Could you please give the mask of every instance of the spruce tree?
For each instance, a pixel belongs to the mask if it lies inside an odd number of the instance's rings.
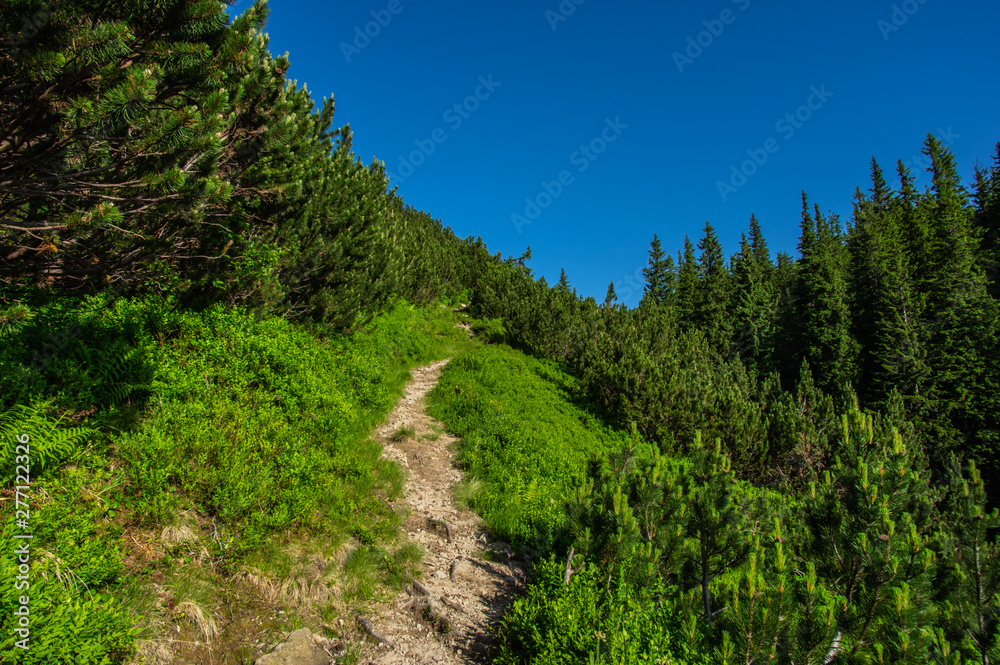
[[[560,268],[560,277],[557,283],[554,288],[557,292],[562,293],[569,293],[570,287],[568,277],[564,269]]]
[[[774,267],[756,216],[750,216],[750,238],[742,236],[740,250],[731,263],[734,283],[734,295],[732,303],[734,338],[734,351],[740,355],[750,374],[758,380],[772,370],[778,306],[778,292],[773,282]]]
[[[980,241],[978,255],[979,262],[990,283],[990,291],[994,298],[1000,297],[998,286],[1000,282],[1000,142],[997,143],[993,166],[989,169],[976,168],[976,184],[975,199],[976,203],[975,226]]]
[[[674,309],[683,327],[690,327],[695,324],[699,292],[699,280],[698,267],[693,245],[689,238],[685,236],[683,253],[678,254],[677,286],[674,301]]]
[[[838,220],[834,217],[827,219],[815,207],[815,218],[810,214],[807,197],[802,193],[803,206],[799,247],[801,253],[793,295],[793,332],[795,357],[806,359],[812,367],[818,384],[830,394],[845,395],[848,382],[852,379],[854,347],[850,332],[850,315],[847,299],[846,253]]]
[[[699,289],[695,301],[694,321],[706,336],[711,347],[723,357],[729,357],[730,343],[732,335],[732,322],[730,318],[730,302],[732,298],[732,278],[726,265],[721,243],[711,224],[706,222],[703,239],[697,244],[700,251],[698,263]]]
[[[751,214],[749,225],[749,238],[752,251],[758,265],[763,267],[769,272],[772,265],[772,260],[770,254],[761,226],[755,215]]]
[[[672,258],[663,251],[661,242],[655,233],[649,251],[648,266],[642,270],[645,280],[645,287],[642,301],[658,306],[665,306],[672,295],[674,274]]]
[[[998,314],[996,301],[989,295],[986,278],[977,261],[977,240],[972,227],[973,210],[968,204],[968,195],[958,176],[952,153],[930,134],[923,151],[931,160],[932,185],[921,207],[926,212],[929,244],[922,287],[926,298],[925,329],[929,373],[925,388],[921,391],[927,436],[936,443],[934,459],[942,467],[953,450],[977,460],[992,479],[998,472],[997,458],[1000,451],[1000,400],[997,396],[1000,382],[996,376],[998,347]]]
[[[618,298],[616,291],[615,290],[614,283],[613,281],[609,283],[606,295],[604,302],[602,306],[603,309],[608,309],[612,308],[616,305]]]
[[[895,387],[912,394],[927,375],[921,338],[919,305],[912,276],[912,267],[905,241],[904,216],[887,185],[878,164],[872,159],[872,186],[870,198],[858,193],[855,200],[854,224],[847,242],[851,256],[851,290],[852,330],[860,348],[855,385],[865,403],[874,406],[884,404]]]

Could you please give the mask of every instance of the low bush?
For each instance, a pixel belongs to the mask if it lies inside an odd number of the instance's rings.
[[[350,537],[379,560],[394,561],[389,545],[397,539],[399,518],[387,502],[402,490],[401,470],[380,457],[381,447],[368,434],[390,409],[414,365],[446,357],[471,345],[448,309],[436,306],[418,309],[404,303],[373,320],[364,330],[344,336],[218,306],[201,312],[185,311],[162,299],[106,296],[33,303],[31,313],[5,329],[0,347],[0,366],[10,378],[0,388],[0,456],[5,480],[14,481],[15,436],[31,436],[31,479],[25,496],[31,515],[31,652],[17,653],[18,662],[120,662],[131,654],[141,621],[135,611],[163,612],[147,588],[150,575],[183,576],[186,564],[202,566],[197,576],[221,587],[251,554],[259,565],[289,533],[341,542]],[[20,590],[14,588],[17,564],[9,548],[0,553],[0,612],[4,654],[11,654]],[[184,527],[198,547],[172,545],[156,535],[183,515],[191,516]],[[14,500],[1,503],[4,541],[24,530],[17,526]],[[383,566],[387,581],[394,566]]]

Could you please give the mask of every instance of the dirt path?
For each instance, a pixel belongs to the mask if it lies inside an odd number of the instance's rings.
[[[404,527],[409,536],[426,550],[424,575],[397,597],[393,607],[379,616],[370,617],[371,627],[391,644],[367,645],[359,662],[383,665],[428,663],[463,664],[490,662],[491,628],[500,619],[507,604],[522,591],[527,577],[523,563],[512,558],[510,547],[490,540],[479,517],[456,506],[453,488],[465,475],[455,465],[453,448],[456,439],[444,433],[441,424],[425,414],[425,396],[436,384],[446,360],[413,370],[413,378],[400,401],[375,434],[385,447],[383,456],[398,461],[409,473],[401,503],[410,513]],[[394,437],[403,428],[412,428],[413,434],[404,438]]]

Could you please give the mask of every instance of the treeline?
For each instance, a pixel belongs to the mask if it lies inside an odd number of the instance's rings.
[[[568,362],[589,395],[623,425],[635,422],[642,434],[660,443],[663,450],[678,450],[700,430],[708,440],[720,437],[740,476],[757,481],[803,480],[829,463],[834,441],[841,435],[838,416],[855,405],[884,415],[906,432],[908,441],[925,449],[935,470],[944,471],[953,455],[978,462],[990,488],[999,488],[1000,406],[997,287],[1000,228],[1000,146],[992,169],[977,169],[971,194],[958,176],[953,155],[931,134],[922,149],[930,163],[931,185],[918,192],[913,174],[900,162],[897,189],[891,189],[874,159],[870,190],[855,192],[853,217],[845,223],[803,198],[798,260],[782,252],[772,258],[759,221],[752,216],[738,252],[727,259],[711,223],[696,246],[689,240],[674,259],[654,236],[649,253],[644,296],[635,310],[618,305],[613,283],[603,304],[577,296],[564,274],[554,287],[533,278],[524,264],[491,265],[474,298],[480,316],[502,318],[510,340],[546,357]]]
[[[474,284],[480,267],[492,261],[481,240],[460,239],[434,219],[407,206],[390,190],[382,163],[364,165],[353,153],[350,127],[331,128],[335,103],[328,97],[317,110],[307,89],[285,78],[291,63],[284,57],[271,57],[263,30],[268,10],[261,1],[230,22],[221,3],[209,0],[133,0],[115,3],[81,0],[53,4],[40,0],[15,3],[0,18],[0,183],[0,276],[11,288],[43,286],[59,291],[96,292],[110,287],[121,293],[158,292],[176,294],[185,305],[200,307],[219,301],[345,329],[401,297],[420,302],[451,296]]]
[[[1000,513],[984,511],[985,494],[977,468],[953,462],[936,483],[928,472],[926,455],[888,418],[852,409],[837,419],[834,458],[798,492],[774,491],[737,479],[735,465],[720,444],[695,433],[684,456],[667,455],[633,431],[611,430],[592,412],[573,378],[555,363],[500,345],[481,347],[449,363],[430,399],[434,414],[462,437],[460,455],[470,478],[463,491],[494,533],[538,561],[527,594],[510,605],[498,630],[498,663],[544,665],[572,663],[827,664],[893,663],[984,664],[1000,658],[1000,551],[996,539]]]
[[[977,172],[971,195],[956,174],[954,157],[931,135],[925,144],[932,184],[921,192],[903,165],[894,191],[873,161],[871,189],[855,193],[854,213],[846,224],[803,198],[798,258],[771,254],[755,217],[736,254],[727,258],[710,223],[697,245],[688,240],[675,258],[652,239],[642,302],[632,310],[618,303],[612,284],[603,303],[577,296],[564,272],[554,286],[533,277],[523,260],[490,266],[473,297],[476,314],[493,320],[482,332],[563,364],[577,379],[560,383],[567,402],[592,404],[619,427],[633,426],[634,440],[619,450],[600,450],[583,469],[572,451],[586,439],[571,432],[540,443],[534,425],[569,407],[534,404],[525,428],[508,412],[476,430],[465,454],[477,479],[485,483],[483,506],[492,525],[531,543],[540,560],[527,595],[513,604],[502,622],[499,663],[519,663],[991,663],[1000,658],[1000,513],[985,508],[998,500],[998,446],[997,192],[1000,164]],[[478,399],[486,413],[497,400],[497,380],[479,368],[451,379],[454,405]],[[564,518],[529,534],[546,502],[563,504]],[[526,485],[492,460],[511,458],[506,466],[537,469],[538,483]],[[493,495],[508,496],[514,518],[499,519],[490,512]],[[534,395],[520,372],[510,377],[509,393]]]

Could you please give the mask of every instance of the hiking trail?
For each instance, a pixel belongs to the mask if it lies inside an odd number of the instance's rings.
[[[514,557],[510,546],[491,540],[481,519],[474,513],[457,506],[453,488],[465,477],[455,462],[455,437],[448,435],[441,424],[427,415],[425,397],[436,386],[447,359],[413,370],[411,379],[398,403],[373,436],[384,445],[383,457],[399,462],[407,471],[406,487],[394,506],[409,513],[403,527],[410,540],[425,548],[424,573],[406,587],[387,610],[363,618],[369,624],[363,628],[369,635],[358,662],[377,665],[430,663],[450,665],[490,663],[493,628],[501,618],[506,607],[526,587],[527,565]]]

